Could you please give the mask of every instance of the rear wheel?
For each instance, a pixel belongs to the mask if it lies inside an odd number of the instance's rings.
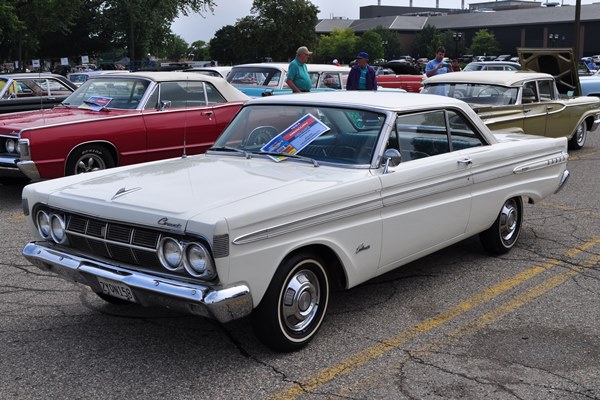
[[[522,211],[523,209],[521,197],[516,197],[508,200],[504,203],[496,220],[491,227],[479,235],[480,240],[485,250],[492,254],[503,254],[508,252],[516,243],[520,233],[522,222]]]
[[[276,351],[291,351],[301,348],[310,342],[320,327],[326,313],[330,289],[329,279],[323,260],[318,256],[308,253],[300,253],[290,257],[281,264],[261,302],[252,315],[252,323],[256,335],[266,346]]]
[[[572,138],[569,141],[569,148],[574,150],[578,150],[584,147],[587,135],[587,127],[585,121],[581,122]]]
[[[77,149],[71,154],[67,163],[66,175],[73,175],[100,170],[111,168],[115,166],[115,162],[113,157],[105,146],[92,144],[90,145],[84,145]]]

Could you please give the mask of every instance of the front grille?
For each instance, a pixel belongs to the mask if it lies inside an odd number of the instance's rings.
[[[123,225],[72,214],[67,214],[67,235],[70,246],[83,252],[147,268],[162,270],[156,251],[162,233],[148,229]]]

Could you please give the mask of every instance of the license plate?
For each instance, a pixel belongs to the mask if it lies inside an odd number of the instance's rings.
[[[102,290],[105,294],[132,302],[136,302],[134,295],[132,291],[128,286],[115,281],[110,280],[98,277],[98,281]]]

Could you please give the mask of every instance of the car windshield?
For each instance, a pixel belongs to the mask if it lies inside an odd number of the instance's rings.
[[[79,88],[63,101],[63,105],[79,107],[89,102],[90,99],[99,98],[104,99],[107,103],[107,108],[112,109],[136,109],[150,84],[150,81],[137,78],[127,78],[103,77],[101,78],[89,79],[82,84]]]
[[[510,105],[516,103],[518,92],[518,88],[487,84],[453,83],[441,83],[437,84],[428,84],[422,89],[422,93],[442,95],[459,99],[471,104],[486,105]]]
[[[233,154],[258,154],[262,152],[295,154],[323,163],[329,163],[351,165],[367,165],[371,163],[377,142],[383,128],[386,114],[356,109],[299,105],[251,105],[243,108],[219,138],[212,149],[218,151],[227,151]]]
[[[281,79],[281,71],[272,68],[252,67],[233,68],[227,77],[227,81],[233,85],[254,86],[278,87]]]

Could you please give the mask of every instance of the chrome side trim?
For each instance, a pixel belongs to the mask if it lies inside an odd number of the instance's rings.
[[[567,162],[568,158],[569,157],[567,153],[563,152],[558,156],[544,160],[540,160],[520,165],[514,168],[513,171],[515,174],[519,174],[527,172],[534,170],[545,168],[549,166],[563,163]]]
[[[130,270],[114,265],[70,254],[54,248],[44,242],[31,242],[24,247],[22,254],[34,265],[44,271],[52,272],[69,281],[83,284],[90,287],[94,292],[103,293],[97,279],[98,277],[112,280],[128,286],[134,293],[136,299],[142,306],[155,306],[166,307],[190,314],[213,318],[223,323],[249,315],[254,307],[249,287],[242,281],[226,287],[217,285],[195,284],[157,276]]]
[[[554,192],[555,194],[559,192],[564,187],[570,176],[570,174],[568,170],[565,170],[562,175],[560,180],[559,185],[555,192]]]
[[[376,210],[383,207],[380,198],[362,203],[350,206],[340,209],[312,216],[287,223],[271,227],[240,236],[232,241],[233,244],[238,245],[246,244],[278,236],[290,233],[295,231],[312,227],[356,215]]]

